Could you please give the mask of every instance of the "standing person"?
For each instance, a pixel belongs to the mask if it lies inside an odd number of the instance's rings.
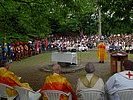
[[[8,43],[4,43],[2,46],[2,61],[4,61],[8,60],[7,55],[8,54],[7,51],[8,53],[7,44]]]
[[[28,57],[29,55],[28,54],[29,48],[27,44],[28,43],[24,43],[23,48],[24,46],[24,57]]]
[[[99,63],[104,63],[104,59],[105,60],[107,55],[106,52],[106,47],[103,41],[102,41],[98,44],[97,48],[98,48],[97,54],[99,59]]]
[[[104,91],[104,83],[102,79],[98,76],[94,74],[95,70],[95,68],[93,64],[89,62],[90,63],[87,63],[85,67],[85,72],[86,70],[87,74],[79,78],[77,82],[77,92],[81,90],[82,89],[94,89]]]
[[[115,92],[117,92],[119,90],[133,88],[133,71],[132,70],[133,66],[133,62],[129,60],[125,60],[123,64],[124,68],[124,71],[120,72],[119,72],[115,74],[109,78],[105,85],[105,88],[108,94],[109,94],[110,100],[119,100],[119,98]]]
[[[2,61],[2,45],[0,43],[0,65]]]
[[[49,76],[47,76],[45,81],[43,85],[40,90],[40,92],[44,90],[59,90],[67,93],[70,92],[71,92],[72,96],[72,100],[77,100],[77,99],[76,95],[72,88],[71,84],[69,83],[67,79],[60,74],[61,70],[61,68],[59,64],[54,64],[53,67],[53,74]],[[62,96],[61,95],[60,100],[67,100],[67,97],[66,96]]]
[[[20,61],[21,55],[21,51],[20,44],[21,43],[17,42],[15,48],[16,59],[14,60],[19,61]]]

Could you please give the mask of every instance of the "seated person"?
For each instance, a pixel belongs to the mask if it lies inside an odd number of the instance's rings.
[[[18,77],[12,72],[8,70],[11,65],[11,63],[9,62],[4,62],[6,61],[2,62],[1,66],[0,67],[0,83],[6,84],[10,86],[19,86],[24,87],[30,89],[31,89],[31,88],[28,83],[21,83],[20,81],[20,77]],[[7,91],[8,95],[13,96],[17,94],[18,93],[14,90],[7,89]]]
[[[98,76],[94,74],[95,70],[95,69],[93,64],[89,62],[90,63],[87,63],[85,67],[85,72],[86,70],[87,74],[79,78],[77,82],[77,92],[78,92],[82,89],[92,89],[104,91],[104,83],[102,79]]]
[[[53,67],[53,74],[49,76],[47,76],[45,81],[43,85],[40,90],[40,92],[44,90],[59,90],[67,93],[70,92],[71,92],[72,96],[72,100],[77,100],[77,99],[76,95],[72,89],[72,86],[71,85],[66,78],[61,75],[60,76],[61,68],[59,64],[54,64]],[[68,100],[66,96],[62,96],[61,95],[60,100]],[[45,99],[48,100],[46,98],[42,98],[45,100]]]
[[[124,68],[124,71],[120,72],[119,72],[115,74],[109,78],[105,85],[105,88],[107,92],[108,93],[111,100],[119,100],[119,98],[115,93],[116,91],[124,89],[133,88],[133,71],[132,70],[133,62],[129,60],[125,60],[123,64]]]
[[[116,50],[116,48],[113,42],[109,47],[109,51],[112,52]]]

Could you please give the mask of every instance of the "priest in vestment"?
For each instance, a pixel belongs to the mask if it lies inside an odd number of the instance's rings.
[[[65,77],[60,74],[61,68],[60,70],[60,65],[56,64],[54,64],[53,67],[53,74],[46,77],[46,79],[43,85],[40,90],[40,92],[44,90],[58,90],[62,91],[66,93],[69,93],[69,91],[72,95],[72,100],[77,100],[76,94],[75,93],[72,88],[71,84],[69,83]],[[61,95],[60,100],[68,100],[68,97],[66,96]],[[48,99],[44,96],[44,98],[42,99],[46,100]]]
[[[98,48],[97,54],[99,59],[99,63],[104,63],[104,59],[105,60],[107,56],[106,51],[106,47],[104,42],[102,41],[98,44],[97,48]]]
[[[119,96],[115,93],[119,90],[128,89],[129,89],[133,88],[133,73],[132,69],[133,65],[133,62],[129,60],[125,60],[123,64],[124,68],[124,71],[120,72],[119,72],[115,74],[109,78],[105,85],[105,89],[108,94],[109,94],[110,100],[120,100]]]
[[[0,71],[0,83],[1,83],[14,87],[12,86],[17,86],[24,87],[30,89],[32,89],[29,85],[28,83],[21,83],[20,81],[21,77],[17,77],[14,73],[8,70],[10,66],[10,63],[8,62],[4,62],[1,64]],[[7,87],[7,93],[9,96],[13,96],[17,95],[17,92],[13,89],[8,89]]]

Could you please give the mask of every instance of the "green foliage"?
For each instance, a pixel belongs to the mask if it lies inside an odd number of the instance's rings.
[[[101,0],[101,1],[99,0],[98,4],[101,5],[102,9],[102,15],[103,13],[102,19],[103,17],[102,21],[103,19],[102,23],[103,22],[103,31],[105,32],[114,33],[114,34],[118,33],[122,34],[120,33],[132,33],[133,31],[132,27],[133,25],[133,1],[131,0]],[[104,29],[105,27],[106,29],[105,31]]]
[[[11,41],[19,40],[23,40],[24,41],[29,39],[30,38],[44,38],[48,36],[50,34],[65,33],[69,34],[70,33],[76,33],[78,34],[82,32],[88,34],[93,34],[97,33],[98,27],[98,13],[97,8],[101,6],[102,12],[102,32],[103,34],[110,33],[132,33],[133,31],[132,27],[133,25],[133,1],[131,0],[96,0],[98,1],[92,0],[1,0],[0,3],[0,32],[3,34],[9,34],[5,36]],[[17,34],[18,36],[14,35]]]

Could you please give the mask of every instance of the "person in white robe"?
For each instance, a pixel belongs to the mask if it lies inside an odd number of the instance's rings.
[[[132,70],[133,66],[133,62],[129,60],[125,60],[123,64],[124,68],[124,71],[116,73],[108,79],[108,80],[105,85],[105,90],[109,95],[110,100],[120,100],[119,97],[116,92],[119,90],[127,89],[132,88],[133,88],[133,71]]]
[[[95,69],[95,68],[93,64],[89,62],[90,63],[87,63],[85,67],[85,72],[86,70],[87,74],[79,78],[77,82],[77,90],[76,91],[78,92],[82,89],[90,89],[91,91],[91,89],[103,91],[104,93],[104,84],[103,79],[98,76],[95,74],[94,75]]]

